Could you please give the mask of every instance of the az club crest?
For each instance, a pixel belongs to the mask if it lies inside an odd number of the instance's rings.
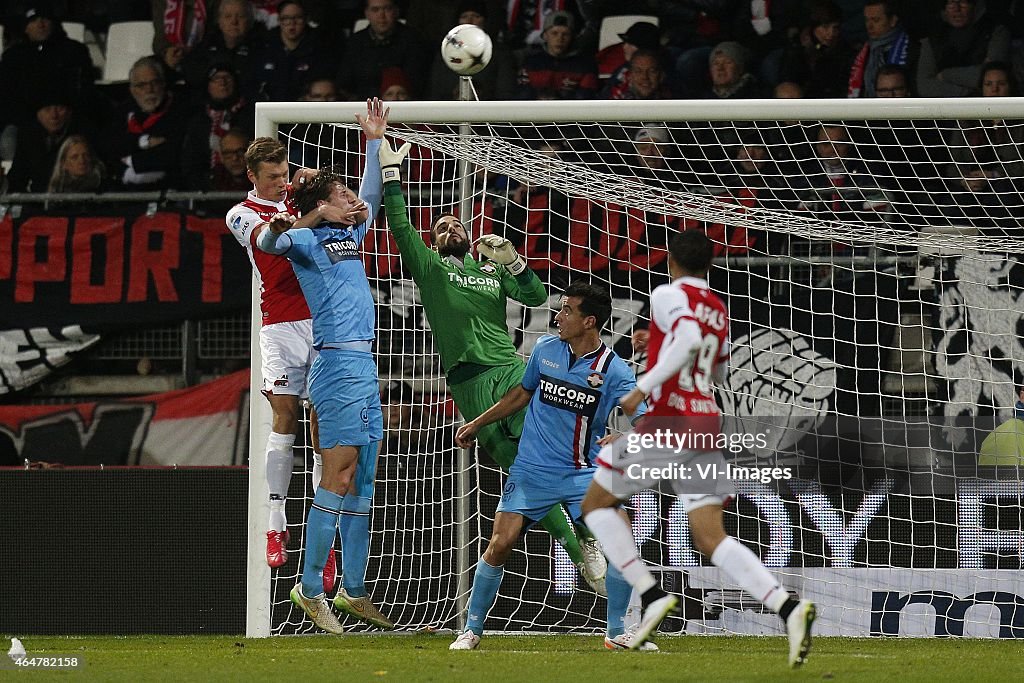
[[[597,388],[603,385],[604,379],[602,375],[596,372],[589,375],[587,379],[588,384],[593,388]]]
[[[489,274],[495,274],[496,268],[493,263],[486,263],[480,267],[480,271]]]

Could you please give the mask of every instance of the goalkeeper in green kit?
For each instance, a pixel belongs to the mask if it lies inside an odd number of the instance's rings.
[[[419,289],[421,301],[437,345],[450,392],[461,414],[468,421],[482,414],[522,381],[526,366],[517,354],[506,327],[506,301],[508,296],[530,307],[546,303],[546,288],[507,239],[487,234],[478,239],[478,252],[488,260],[478,262],[469,254],[470,242],[465,227],[455,215],[442,212],[431,224],[432,248],[428,247],[410,222],[400,182],[400,165],[410,149],[408,142],[395,152],[385,139],[379,150],[384,186],[384,206],[389,225],[403,259]],[[598,542],[591,537],[578,542],[572,526],[560,506],[555,505],[540,523],[564,548],[593,589],[604,597],[607,564]],[[498,465],[507,471],[515,458],[526,409],[481,429],[476,440]]]

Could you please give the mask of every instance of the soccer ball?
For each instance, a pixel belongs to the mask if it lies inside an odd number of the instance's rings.
[[[490,37],[480,28],[472,24],[462,24],[451,29],[442,41],[441,48],[441,55],[446,65],[453,71],[461,76],[471,76],[483,70],[490,61],[492,53],[492,43]]]

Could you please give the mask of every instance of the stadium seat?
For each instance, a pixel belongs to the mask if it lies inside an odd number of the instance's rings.
[[[619,34],[626,32],[627,29],[635,23],[644,21],[659,25],[659,21],[658,17],[649,15],[616,15],[603,18],[600,29],[598,50],[620,42]]]
[[[108,33],[102,82],[107,83],[128,81],[130,68],[137,59],[153,54],[152,45],[155,33],[153,23],[146,21],[112,23]]]
[[[85,43],[85,27],[84,23],[76,22],[62,22],[61,24],[68,38],[70,38],[81,43]]]
[[[102,73],[105,60],[102,50],[94,34],[85,27],[84,23],[76,22],[62,22],[62,26],[67,36],[76,41],[83,43],[87,48],[89,52],[91,60],[98,73]]]

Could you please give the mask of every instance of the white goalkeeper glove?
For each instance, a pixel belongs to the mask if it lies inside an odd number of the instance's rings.
[[[397,151],[392,148],[387,138],[381,140],[378,155],[381,166],[382,179],[384,183],[392,181],[400,181],[400,167],[402,162],[409,152],[411,148],[411,143],[405,142]]]
[[[496,235],[482,235],[478,241],[478,251],[482,256],[503,266],[515,277],[527,270],[526,260],[520,255],[516,251],[509,240]]]

